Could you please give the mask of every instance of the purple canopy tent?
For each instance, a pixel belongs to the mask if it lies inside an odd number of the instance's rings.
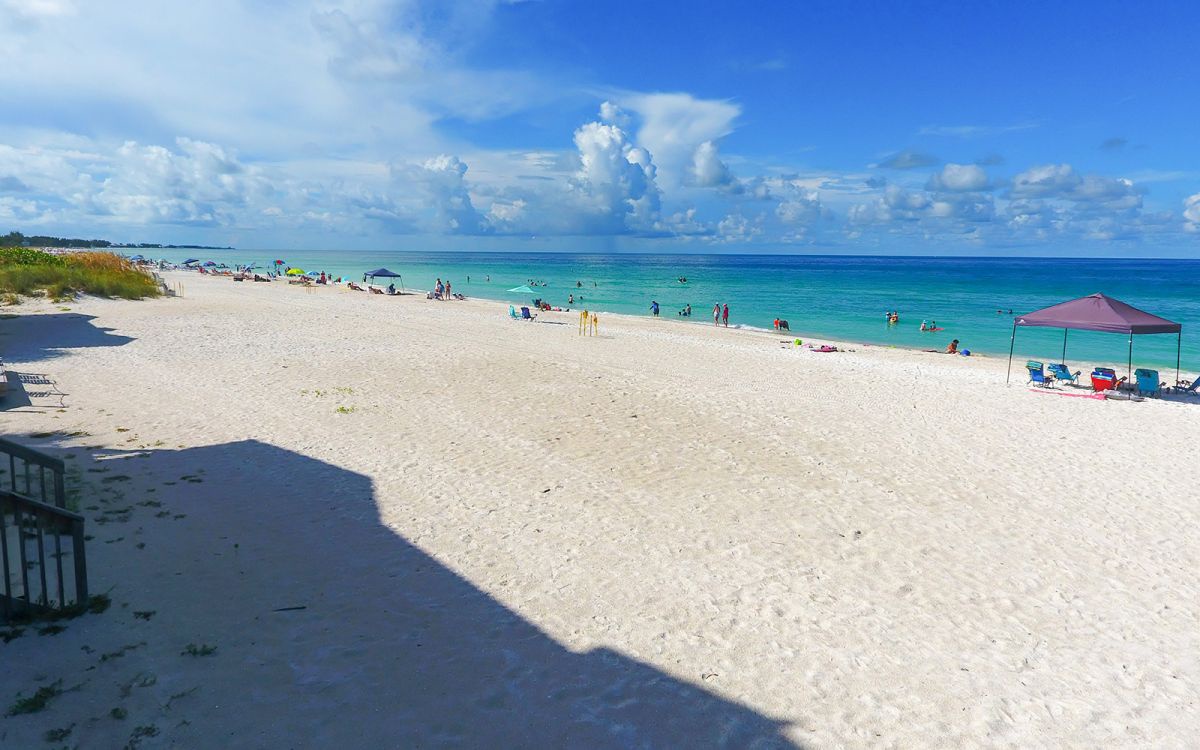
[[[1099,293],[1055,305],[1015,318],[1010,346],[1009,373],[1010,380],[1016,330],[1018,326],[1053,327],[1064,329],[1063,362],[1065,366],[1067,331],[1071,329],[1116,333],[1127,333],[1129,337],[1129,356],[1127,377],[1131,377],[1133,336],[1143,334],[1177,333],[1177,383],[1179,376],[1181,341],[1181,325],[1135,308],[1123,302]]]

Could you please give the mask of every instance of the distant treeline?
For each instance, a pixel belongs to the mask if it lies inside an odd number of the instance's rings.
[[[13,231],[0,237],[0,247],[47,247],[70,248],[126,248],[149,249],[186,249],[229,250],[235,248],[229,247],[218,247],[188,244],[180,245],[153,243],[115,243],[107,240],[52,237],[48,236],[26,236],[19,232]]]

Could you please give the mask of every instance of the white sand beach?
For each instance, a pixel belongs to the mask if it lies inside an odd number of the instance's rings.
[[[0,709],[58,679],[66,691],[40,713],[0,718],[0,748],[43,747],[46,730],[72,727],[67,744],[84,748],[519,747],[1192,747],[1200,725],[1200,401],[1110,402],[1036,392],[1004,381],[1004,361],[860,346],[829,355],[799,350],[777,335],[601,314],[599,337],[579,337],[576,313],[542,313],[534,323],[511,321],[502,303],[434,301],[180,275],[186,297],[147,301],[26,302],[0,323],[0,351],[11,369],[53,381],[0,411],[0,433],[68,459],[88,519],[91,590],[111,596],[113,607],[43,636],[31,629],[1,646]],[[184,655],[189,645],[216,647],[209,656]]]

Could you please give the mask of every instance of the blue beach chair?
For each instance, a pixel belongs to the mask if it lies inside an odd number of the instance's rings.
[[[515,308],[512,304],[509,307],[509,317],[515,320],[520,320],[522,319],[521,315],[517,313]]]
[[[1136,381],[1138,394],[1157,395],[1161,386],[1158,371],[1149,369],[1139,368],[1134,373]]]
[[[1068,382],[1074,385],[1078,385],[1078,378],[1082,373],[1078,371],[1073,374],[1065,364],[1055,363],[1050,363],[1046,367],[1050,374],[1054,376],[1055,380],[1063,382]]]
[[[536,318],[536,314],[531,314],[529,308],[523,306],[521,309],[521,319],[531,321]]]
[[[1048,378],[1043,369],[1043,363],[1039,361],[1033,361],[1031,360],[1026,362],[1026,367],[1029,373],[1029,382],[1040,387],[1052,387],[1053,383],[1053,378]]]

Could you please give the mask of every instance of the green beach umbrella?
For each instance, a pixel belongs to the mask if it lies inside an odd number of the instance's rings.
[[[302,269],[296,268],[292,268],[287,271],[286,274],[292,276],[296,276],[303,275],[306,273]]]
[[[518,293],[524,293],[531,294],[535,292],[528,285],[523,285],[518,287],[506,290],[509,292]]]

